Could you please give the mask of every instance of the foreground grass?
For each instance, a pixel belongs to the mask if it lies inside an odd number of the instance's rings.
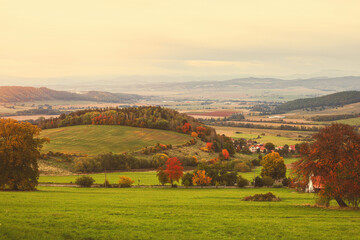
[[[135,151],[147,146],[153,146],[157,143],[178,145],[184,143],[191,139],[191,137],[187,135],[171,131],[120,126],[102,125],[81,125],[79,126],[75,126],[45,130],[42,132],[42,136],[50,138],[50,144],[45,144],[43,150],[45,152],[51,151],[55,152],[72,153],[76,153],[94,155],[111,152],[115,153],[119,153]]]
[[[0,192],[0,239],[359,239],[360,233],[360,211],[350,211],[330,210],[300,206],[314,203],[314,196],[310,194],[302,194],[294,193],[287,189],[271,189],[274,194],[282,198],[282,202],[242,202],[240,198],[258,193],[267,193],[269,189],[94,189],[62,188],[40,187],[38,192]]]

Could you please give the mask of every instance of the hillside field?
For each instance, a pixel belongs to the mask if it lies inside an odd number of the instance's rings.
[[[53,151],[54,152],[73,153],[94,155],[107,152],[119,153],[135,151],[147,146],[154,146],[156,143],[178,145],[176,144],[182,144],[190,140],[192,138],[187,135],[171,131],[130,127],[122,126],[100,125],[82,125],[78,126],[75,126],[42,130],[42,136],[50,138],[50,144],[44,144],[43,152]]]
[[[142,189],[131,188],[127,189],[72,188],[39,187],[39,191],[29,192],[4,192],[0,194],[0,239],[150,239],[358,239],[360,232],[360,216],[358,211],[335,210],[309,207],[304,204],[314,204],[314,194],[300,194],[288,189],[155,189],[148,188]],[[279,202],[247,202],[241,201],[242,197],[271,191],[283,200]]]

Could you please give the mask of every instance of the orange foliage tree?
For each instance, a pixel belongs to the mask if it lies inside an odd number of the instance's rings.
[[[183,170],[182,163],[175,157],[171,158],[169,158],[166,163],[166,167],[165,172],[166,173],[171,184],[173,185],[173,181],[177,181],[178,183],[179,179],[183,176]]]
[[[191,135],[191,137],[196,138],[198,137],[198,134],[196,132],[192,132]]]
[[[206,148],[209,150],[211,150],[213,146],[213,143],[211,142],[207,142],[206,144]]]
[[[12,119],[0,119],[0,189],[23,190],[34,190],[38,182],[39,173],[37,161],[40,156],[40,150],[45,142],[50,141],[46,138],[39,138],[39,136],[41,129],[29,123],[20,123]]]
[[[335,199],[341,208],[349,205],[358,206],[360,199],[360,134],[351,126],[343,124],[333,124],[322,129],[312,137],[314,141],[309,144],[307,143],[301,145],[300,151],[302,158],[294,164],[293,169],[297,176],[297,182],[303,182],[306,184],[313,175],[321,179],[321,183],[324,187],[320,190],[319,195],[329,199]]]
[[[192,181],[194,185],[203,186],[209,185],[211,182],[212,178],[205,175],[205,170],[199,170],[193,174],[193,176]]]
[[[206,128],[201,126],[198,126],[196,129],[196,131],[198,135],[200,138],[204,136],[205,136]]]
[[[227,149],[223,149],[222,152],[222,154],[225,160],[229,159],[229,153]]]
[[[187,122],[185,122],[182,127],[181,129],[183,133],[188,133],[191,129],[191,124]]]

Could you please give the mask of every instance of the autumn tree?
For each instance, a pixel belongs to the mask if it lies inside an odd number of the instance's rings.
[[[275,145],[273,143],[269,142],[267,143],[266,143],[264,147],[265,147],[268,153],[274,150],[275,150]]]
[[[321,183],[324,187],[319,191],[320,196],[330,199],[335,199],[341,208],[349,205],[358,206],[360,199],[360,134],[356,131],[354,127],[348,125],[335,123],[322,129],[317,133],[312,136],[313,142],[301,144],[300,151],[302,158],[294,164],[294,171],[297,176],[297,181],[307,184],[310,178],[315,176],[320,178]]]
[[[222,152],[222,154],[225,160],[229,159],[229,153],[227,149],[223,149]]]
[[[192,181],[194,185],[203,186],[210,185],[212,178],[207,176],[205,170],[197,170],[193,175]]]
[[[183,170],[182,163],[175,157],[171,158],[169,158],[166,163],[166,167],[165,172],[166,173],[171,184],[172,186],[173,184],[173,182],[176,181],[178,182],[179,180],[183,175]]]
[[[157,174],[156,174],[158,178],[160,184],[163,185],[164,185],[169,182],[168,174],[165,171],[162,167],[159,167],[157,170]]]
[[[29,123],[20,123],[12,119],[0,119],[0,189],[21,190],[34,190],[37,186],[39,174],[37,161],[40,156],[40,150],[45,142],[50,141],[46,138],[40,138],[39,136],[41,129]]]
[[[261,165],[262,163],[261,175],[262,177],[267,176],[269,176],[275,180],[279,180],[286,177],[286,168],[283,157],[280,156],[278,152],[274,152],[268,154],[262,158]]]

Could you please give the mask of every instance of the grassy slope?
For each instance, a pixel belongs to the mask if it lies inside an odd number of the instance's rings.
[[[155,145],[156,143],[171,144],[183,144],[191,138],[187,135],[170,131],[150,129],[137,128],[121,126],[106,126],[84,125],[80,126],[76,126],[44,130],[42,136],[50,137],[51,143],[45,145],[43,151],[47,152],[47,151],[88,154],[92,155],[109,152],[118,153],[139,150],[144,147]]]
[[[59,188],[41,187],[38,192],[4,192],[0,194],[0,239],[176,239],[350,239],[358,239],[360,234],[360,216],[358,211],[340,211],[300,206],[304,204],[314,204],[314,194],[299,194],[287,189],[271,189],[274,194],[282,198],[282,202],[242,202],[240,198],[258,193],[267,193],[269,189],[95,189]]]
[[[346,124],[353,125],[360,125],[360,117],[356,118],[353,118],[340,120],[334,121],[334,122]]]

